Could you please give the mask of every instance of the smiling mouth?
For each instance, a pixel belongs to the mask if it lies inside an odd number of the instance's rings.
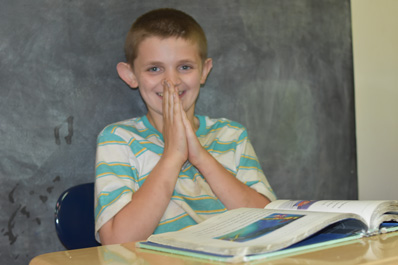
[[[180,97],[186,92],[184,91],[179,91],[178,94]],[[163,92],[160,92],[155,94],[159,95],[157,96],[163,97]]]

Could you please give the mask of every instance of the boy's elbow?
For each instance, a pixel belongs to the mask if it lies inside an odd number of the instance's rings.
[[[102,245],[120,244],[124,243],[140,241],[146,240],[147,237],[144,236],[134,232],[133,229],[123,229],[115,227],[114,222],[113,224],[113,219],[112,219],[106,223],[100,228],[99,233],[99,237]]]
[[[99,230],[99,237],[102,245],[107,245],[119,243],[118,241],[117,243],[117,238],[115,238],[115,234],[112,230],[112,220],[110,220],[102,226]]]
[[[102,245],[106,245],[117,244],[125,243],[129,241],[128,239],[121,237],[117,231],[115,231],[113,224],[113,219],[112,219],[106,223],[100,228],[99,233],[99,237]]]
[[[255,205],[254,208],[265,208],[267,204],[268,205],[271,202],[269,198],[264,195],[259,193],[258,194],[254,204]]]

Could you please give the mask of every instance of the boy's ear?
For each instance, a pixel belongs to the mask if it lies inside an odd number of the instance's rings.
[[[118,63],[116,68],[120,78],[127,84],[132,88],[137,88],[138,86],[138,82],[135,75],[132,70],[130,65],[129,64],[124,62],[119,62],[121,63]]]
[[[204,63],[203,66],[202,70],[202,74],[200,83],[203,84],[204,84],[207,78],[207,77],[211,70],[213,66],[212,61],[212,59],[211,58],[207,58]]]

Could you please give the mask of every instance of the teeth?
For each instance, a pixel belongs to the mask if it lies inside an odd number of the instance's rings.
[[[160,93],[155,93],[158,95],[162,97],[163,97],[163,92],[158,92]],[[180,91],[179,90],[178,95],[182,95],[184,91]]]

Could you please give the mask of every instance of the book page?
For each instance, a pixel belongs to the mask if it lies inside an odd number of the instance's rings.
[[[289,210],[312,211],[326,212],[345,213],[353,213],[357,214],[361,216],[365,219],[368,226],[373,228],[373,219],[375,218],[374,213],[381,214],[377,209],[383,208],[387,209],[387,206],[390,205],[390,201],[370,201],[348,200],[283,200],[279,200],[272,202],[265,207],[267,209],[282,209]]]
[[[202,251],[224,255],[246,255],[251,253],[268,252],[284,248],[305,238],[327,226],[330,224],[346,218],[354,218],[357,216],[350,214],[344,214],[324,213],[284,211],[246,208],[232,210],[218,216],[209,219],[199,224],[180,231],[161,234],[153,235],[148,238],[150,242],[199,251]]]

